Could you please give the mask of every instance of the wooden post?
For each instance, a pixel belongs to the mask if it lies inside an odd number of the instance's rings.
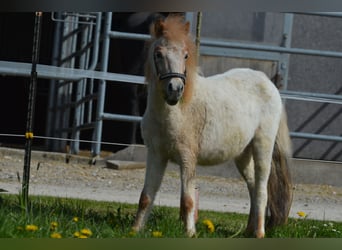
[[[200,39],[201,33],[202,17],[202,12],[198,12],[197,15],[196,33],[196,37],[195,42],[197,50],[197,61],[199,60],[200,52]]]

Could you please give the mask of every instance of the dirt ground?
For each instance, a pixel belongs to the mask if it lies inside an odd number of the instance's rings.
[[[66,164],[64,154],[49,154],[32,154],[30,186],[30,194],[42,195],[110,201],[137,203],[143,186],[145,169],[115,170],[106,167],[105,161],[98,160],[95,165],[89,165],[86,159],[72,159]],[[245,213],[249,213],[249,199],[245,184],[241,179],[222,177],[208,173],[202,168],[198,170],[197,181],[199,192],[199,209],[221,211]],[[312,185],[295,184],[293,203],[290,216],[298,218],[297,211],[304,211],[312,219],[342,221],[342,186]],[[19,194],[21,187],[21,181],[24,162],[23,151],[5,148],[0,148],[0,188],[14,194]],[[180,183],[178,169],[176,165],[169,165],[160,190],[156,199],[155,205],[179,206],[180,188]]]

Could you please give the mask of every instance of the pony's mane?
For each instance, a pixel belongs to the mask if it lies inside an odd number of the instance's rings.
[[[151,27],[151,33],[152,39],[149,46],[153,46],[158,39],[163,38],[172,41],[183,41],[187,47],[189,56],[186,62],[186,68],[187,72],[186,83],[184,92],[183,97],[183,103],[187,103],[191,98],[193,90],[194,77],[196,76],[197,72],[197,63],[196,46],[191,35],[189,31],[189,22],[185,22],[184,18],[175,15],[171,15],[166,18],[157,20]],[[145,72],[147,83],[153,76],[153,74],[150,63],[146,63],[146,72]],[[151,55],[152,51],[150,49],[149,62],[154,59]]]

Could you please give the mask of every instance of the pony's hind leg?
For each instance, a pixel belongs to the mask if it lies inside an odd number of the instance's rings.
[[[146,169],[144,186],[140,196],[139,204],[138,209],[133,227],[133,231],[138,231],[142,229],[151,211],[156,194],[160,187],[162,179],[164,175],[167,162],[161,155],[148,149],[147,160],[147,164]]]
[[[272,155],[274,142],[275,137],[273,139],[268,135],[260,133],[254,137],[253,142],[253,158],[255,166],[254,170],[255,172],[255,188],[254,192],[255,206],[254,214],[255,218],[255,236],[258,238],[263,238],[265,235],[265,221],[266,209],[268,197],[267,188],[269,176],[270,175]]]
[[[250,209],[246,231],[247,234],[250,235],[254,233],[255,225],[254,226],[255,218],[255,200],[254,195],[255,183],[254,162],[252,156],[252,147],[250,143],[245,149],[242,154],[235,158],[235,163],[240,173],[246,182],[249,193],[250,199]]]

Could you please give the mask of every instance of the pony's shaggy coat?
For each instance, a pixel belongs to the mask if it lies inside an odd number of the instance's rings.
[[[189,34],[189,24],[176,17],[171,17],[157,21],[151,30],[152,38],[146,68],[146,79],[148,86],[148,94],[147,107],[141,125],[143,137],[148,150],[145,183],[141,195],[136,219],[133,228],[138,231],[142,228],[152,207],[156,193],[159,189],[168,160],[173,161],[180,165],[181,177],[181,217],[184,222],[187,234],[192,237],[196,232],[195,225],[195,164],[210,165],[234,159],[237,167],[247,184],[251,202],[247,231],[258,237],[264,237],[266,208],[269,207],[270,217],[268,225],[272,226],[282,224],[286,222],[291,204],[292,197],[288,163],[291,151],[285,112],[277,89],[264,73],[248,69],[234,69],[222,74],[204,78],[197,73],[195,46]],[[185,84],[175,76],[161,81],[157,76],[160,72],[186,72]]]

